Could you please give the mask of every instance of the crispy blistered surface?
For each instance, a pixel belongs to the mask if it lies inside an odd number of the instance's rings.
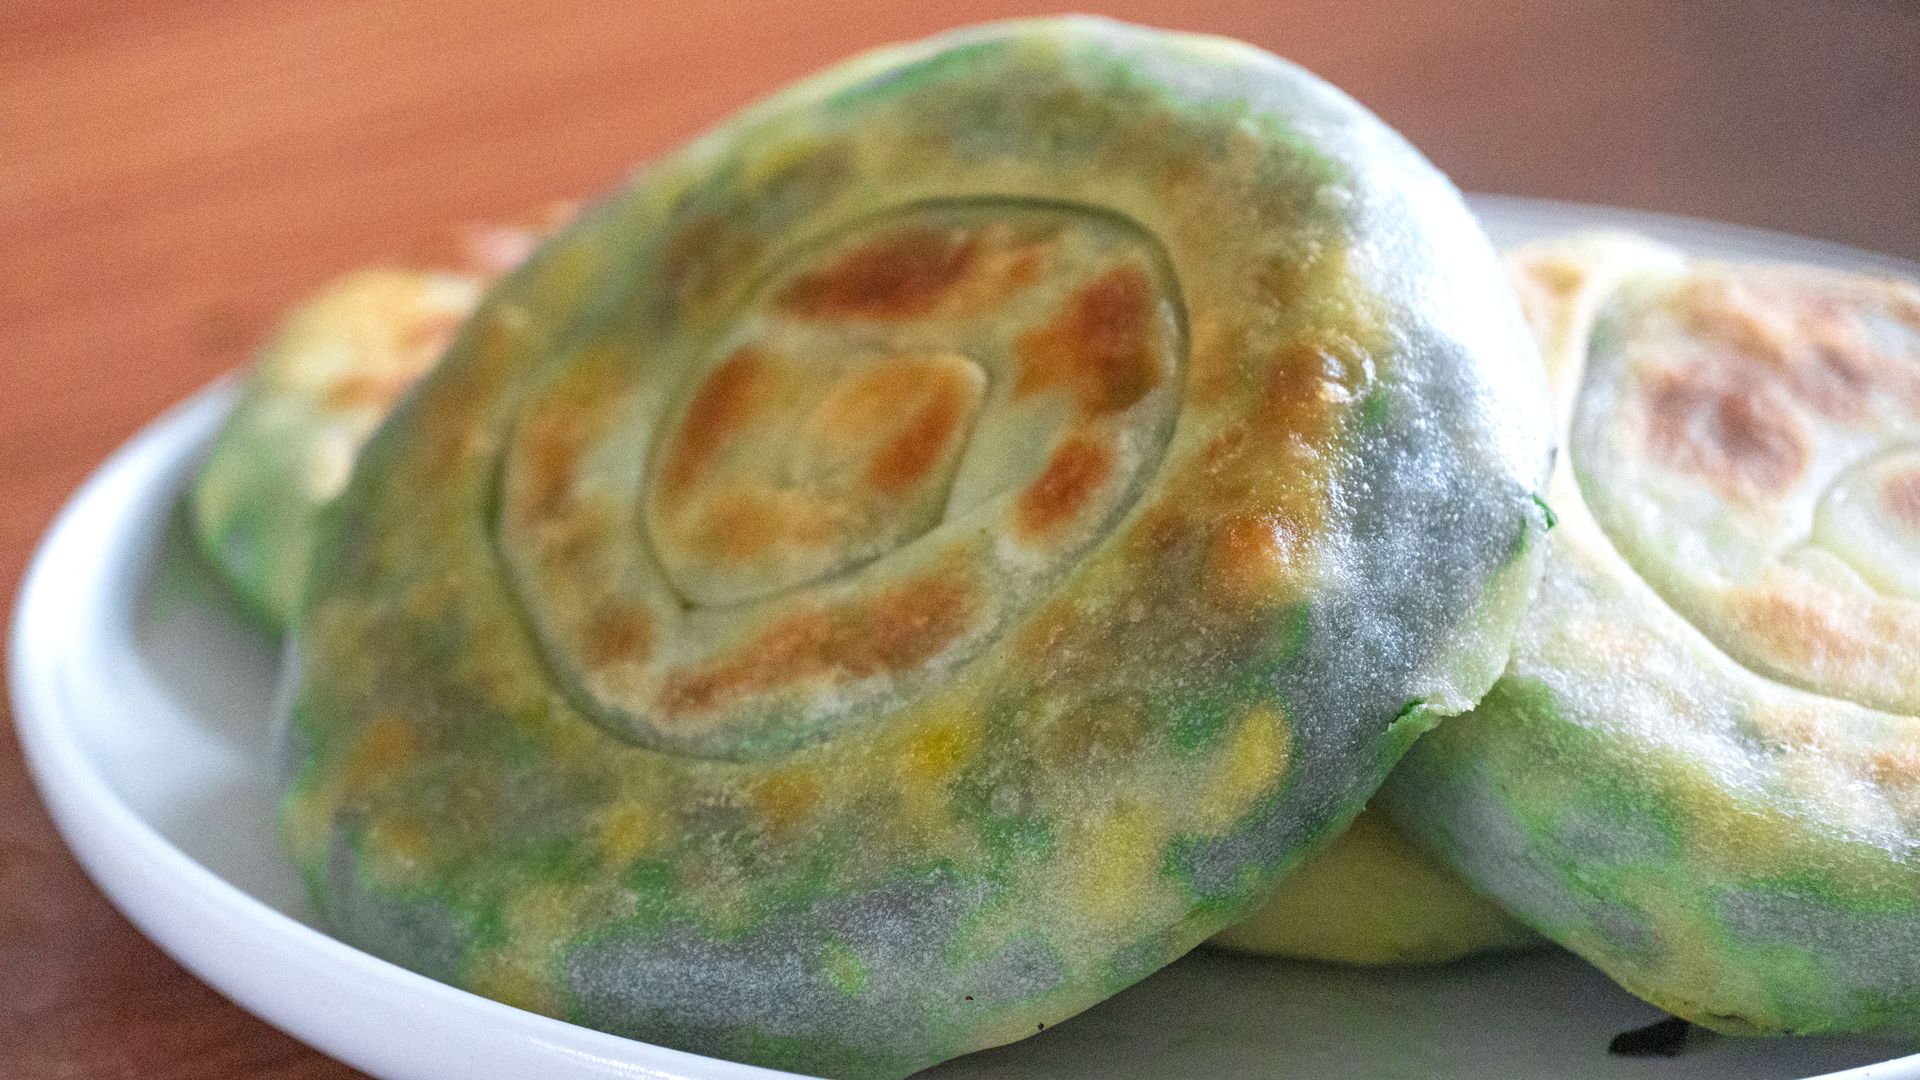
[[[986,29],[857,61],[746,112],[589,212],[491,295],[435,372],[375,438],[336,514],[304,622],[296,729],[309,751],[283,830],[327,920],[348,941],[504,1001],[673,1046],[830,1075],[892,1076],[1053,1023],[1168,962],[1246,908],[1311,845],[1345,823],[1418,730],[1474,701],[1497,672],[1539,554],[1536,493],[1548,456],[1527,340],[1490,252],[1446,183],[1373,119],[1311,77],[1244,46],[1069,19]]]
[[[1714,1029],[1747,1033],[1920,1030],[1920,984],[1912,965],[1920,933],[1920,716],[1865,707],[1860,689],[1837,684],[1816,693],[1757,669],[1718,621],[1693,617],[1660,576],[1685,572],[1715,588],[1719,570],[1777,559],[1771,574],[1805,564],[1767,549],[1811,545],[1806,532],[1837,497],[1851,515],[1844,544],[1899,528],[1891,494],[1913,459],[1875,445],[1902,401],[1897,355],[1854,384],[1860,395],[1847,400],[1825,376],[1847,362],[1813,355],[1897,309],[1906,287],[1800,267],[1717,267],[1634,237],[1595,235],[1526,248],[1510,257],[1574,441],[1548,493],[1559,520],[1550,538],[1547,572],[1521,627],[1510,669],[1479,707],[1421,740],[1383,791],[1398,820],[1523,919],[1658,1005]],[[1666,529],[1653,559],[1634,547],[1600,506],[1635,506]],[[1760,434],[1785,421],[1806,426],[1806,463],[1789,470],[1788,442]],[[1892,600],[1855,580],[1847,602],[1867,609]],[[1787,535],[1787,505],[1798,501],[1798,537],[1741,543],[1742,536]],[[1899,348],[1905,331],[1889,324],[1869,332],[1881,349]],[[1824,463],[1837,443],[1851,446],[1861,464]],[[1824,426],[1839,417],[1862,437],[1845,443]]]
[[[1598,325],[1587,396],[1572,438],[1572,453],[1589,503],[1614,542],[1654,588],[1726,652],[1763,674],[1824,694],[1904,713],[1920,713],[1920,535],[1901,513],[1902,484],[1920,450],[1920,285],[1808,268],[1699,265],[1684,275],[1641,280],[1615,300]]]

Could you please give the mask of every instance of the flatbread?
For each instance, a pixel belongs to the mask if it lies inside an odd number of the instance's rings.
[[[1884,665],[1774,663],[1838,625],[1870,627],[1911,601],[1865,576],[1905,556],[1880,546],[1900,524],[1867,499],[1919,416],[1896,389],[1920,357],[1920,310],[1913,285],[1804,268],[1716,265],[1632,236],[1592,235],[1522,249],[1514,257],[1572,443],[1548,494],[1557,515],[1545,576],[1520,630],[1511,667],[1481,705],[1422,739],[1381,793],[1399,823],[1515,914],[1656,1005],[1714,1030],[1747,1034],[1914,1033],[1920,1019],[1920,717],[1865,704],[1890,701],[1887,686],[1911,685],[1913,641],[1868,641],[1862,654],[1896,658]],[[1856,363],[1867,379],[1849,399],[1799,350],[1846,344],[1818,362],[1829,374]],[[1749,620],[1728,600],[1746,589],[1807,616]]]
[[[1249,909],[1310,847],[1344,826],[1417,733],[1475,702],[1498,671],[1538,562],[1549,445],[1533,348],[1488,245],[1446,181],[1362,109],[1302,71],[1242,44],[1070,18],[981,28],[860,58],[752,108],[592,208],[492,291],[436,369],[380,430],[326,520],[302,618],[294,728],[303,769],[286,805],[282,836],[330,929],[375,954],[512,1004],[685,1050],[834,1076],[892,1076],[1037,1031],[1138,980]]]

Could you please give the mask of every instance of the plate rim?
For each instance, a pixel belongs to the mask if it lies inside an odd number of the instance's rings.
[[[259,1018],[348,1065],[393,1080],[457,1075],[512,1080],[552,1065],[551,1054],[572,1059],[574,1076],[671,1080],[773,1080],[797,1075],[713,1058],[604,1033],[495,1002],[383,961],[286,915],[205,867],[160,834],[114,790],[82,746],[75,687],[65,684],[74,649],[86,650],[94,619],[131,621],[132,601],[185,480],[236,394],[230,376],[170,408],[107,458],[62,508],[31,559],[12,618],[8,663],[11,702],[27,768],[58,830],[93,881],[141,931],[184,967]],[[460,1042],[443,1037],[424,1054],[417,1024],[423,1011],[455,1019]],[[328,1000],[329,1009],[287,1008],[286,985],[305,983],[305,997]],[[369,1039],[366,1032],[390,1028],[395,1038]],[[461,1050],[457,1073],[451,1073],[448,1050]]]

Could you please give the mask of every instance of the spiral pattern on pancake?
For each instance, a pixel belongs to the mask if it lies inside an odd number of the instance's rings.
[[[1239,44],[1073,19],[989,27],[864,57],[754,107],[602,201],[490,293],[441,364],[376,434],[326,523],[302,621],[294,726],[304,767],[287,803],[282,834],[330,928],[362,948],[500,1000],[674,1047],[832,1076],[894,1076],[1055,1023],[1170,961],[1255,903],[1276,878],[1352,817],[1414,735],[1477,699],[1498,671],[1539,561],[1548,442],[1530,341],[1486,242],[1447,183],[1377,121],[1312,76]]]

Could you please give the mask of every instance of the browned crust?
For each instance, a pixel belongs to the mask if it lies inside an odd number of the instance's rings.
[[[1145,273],[1136,265],[1126,264],[1109,269],[1076,294],[1052,321],[1020,336],[1016,345],[1021,363],[1015,389],[1016,399],[1058,387],[1070,390],[1084,413],[1096,416],[1123,411],[1141,400],[1160,383],[1160,363],[1153,346],[1154,290]]]
[[[799,686],[819,679],[854,680],[909,670],[923,664],[967,630],[981,604],[975,584],[952,571],[937,571],[898,583],[872,595],[787,616],[727,655],[693,669],[681,669],[668,676],[659,698],[667,718],[711,711],[734,699]]]
[[[844,253],[831,267],[800,277],[780,293],[775,302],[802,318],[855,317],[879,320],[915,319],[933,311],[966,280],[979,261],[981,247],[977,235],[930,229],[908,229],[881,238]]]
[[[915,392],[922,392],[925,398],[899,433],[872,457],[862,475],[868,489],[898,497],[923,482],[950,448],[964,421],[970,418],[977,398],[971,387],[954,378],[923,378],[921,368],[893,365],[880,371],[871,392],[879,402],[910,401]]]
[[[1115,463],[1113,449],[1105,442],[1078,436],[1065,440],[1057,447],[1039,478],[1021,492],[1017,502],[1015,526],[1021,535],[1031,538],[1042,537],[1073,519],[1112,474]]]
[[[1772,381],[1734,381],[1734,373],[1723,368],[1697,365],[1653,373],[1644,389],[1649,433],[1655,452],[1667,465],[1699,476],[1724,497],[1751,502],[1781,494],[1793,488],[1805,471],[1811,455],[1811,443],[1792,401]]]
[[[690,402],[664,464],[661,491],[669,500],[682,496],[701,477],[720,448],[750,425],[762,408],[762,389],[770,380],[775,360],[763,350],[749,345],[736,351],[707,377]]]
[[[1883,481],[1881,488],[1881,498],[1889,513],[1909,530],[1920,534],[1920,467],[1898,470]]]

